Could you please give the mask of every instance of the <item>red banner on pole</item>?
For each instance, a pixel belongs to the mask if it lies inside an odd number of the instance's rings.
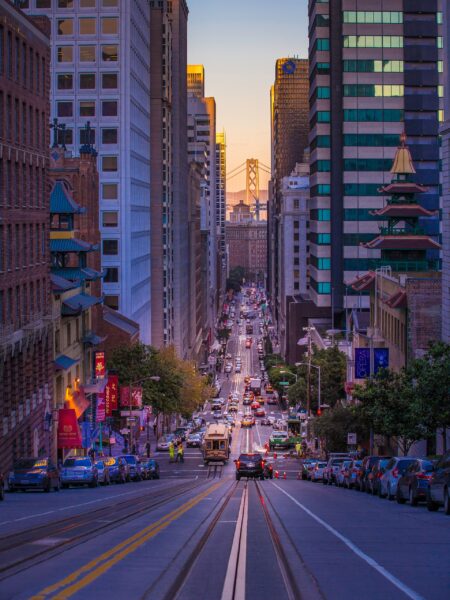
[[[59,409],[58,414],[58,420],[57,443],[58,449],[69,448],[82,448],[82,438],[80,428],[76,416],[75,409]]]
[[[131,408],[132,406],[141,408],[143,399],[143,387],[133,387],[130,393],[130,387],[121,387],[120,392],[120,401],[121,407]]]
[[[106,373],[106,368],[105,353],[101,351],[97,351],[96,353],[95,351],[95,377],[98,379],[104,378]]]
[[[120,389],[120,406],[123,407],[130,407],[130,389],[131,388],[122,386]]]
[[[111,410],[116,410],[119,408],[118,401],[118,392],[119,388],[118,381],[119,380],[117,375],[110,375],[108,378],[108,386],[107,386],[110,390],[110,400]]]
[[[106,417],[105,391],[102,393],[98,393],[97,396],[97,400],[96,421],[97,423],[104,422]]]

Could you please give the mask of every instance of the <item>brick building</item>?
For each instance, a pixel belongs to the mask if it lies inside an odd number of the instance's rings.
[[[264,282],[267,272],[267,223],[264,221],[256,221],[245,218],[236,218],[237,212],[242,213],[242,202],[234,207],[233,211],[234,221],[226,223],[226,243],[228,248],[229,264],[229,270],[239,266],[245,268],[246,278],[257,280]]]
[[[29,18],[5,0],[0,0],[0,422],[0,470],[8,470],[17,456],[48,454],[51,450],[49,424],[51,415],[53,366],[52,359],[52,316],[50,290],[50,264],[48,238],[49,189],[48,179],[49,115],[49,67],[50,63],[49,40],[49,22],[45,17]]]

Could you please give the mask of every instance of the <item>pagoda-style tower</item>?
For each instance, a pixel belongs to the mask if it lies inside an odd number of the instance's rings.
[[[379,189],[380,193],[390,196],[385,207],[370,213],[387,222],[386,226],[380,227],[380,234],[374,239],[362,245],[369,249],[381,250],[381,259],[376,261],[377,266],[390,266],[394,272],[424,272],[438,269],[437,261],[429,261],[426,256],[427,250],[440,250],[440,244],[431,238],[419,225],[419,218],[434,216],[435,212],[422,207],[416,200],[416,195],[427,191],[426,187],[411,181],[411,177],[416,173],[410,152],[406,144],[406,136],[404,132],[400,138],[401,144],[398,148],[391,171],[394,177],[390,184]]]

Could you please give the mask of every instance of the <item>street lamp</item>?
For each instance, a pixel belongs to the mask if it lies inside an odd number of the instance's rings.
[[[311,363],[302,362],[299,362],[295,363],[295,367],[302,366],[308,366],[308,368],[312,367],[318,370],[318,410],[320,410],[322,405],[321,402],[321,368],[319,365],[315,365]],[[307,409],[308,417],[310,416],[310,405]]]
[[[160,381],[160,376],[148,376],[135,381],[129,384],[130,393],[129,402],[129,419],[130,419],[128,436],[129,434],[129,451],[131,452],[132,445],[131,424],[132,410],[132,406],[133,388],[139,384],[149,380],[157,382]],[[148,422],[147,424],[147,435],[148,433]]]

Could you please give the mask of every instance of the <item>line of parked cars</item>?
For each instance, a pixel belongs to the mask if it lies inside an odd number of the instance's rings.
[[[155,459],[127,454],[117,457],[100,457],[94,461],[89,457],[75,456],[67,458],[59,469],[49,457],[36,458],[21,458],[15,462],[7,478],[9,492],[32,490],[41,490],[45,492],[56,491],[74,486],[87,486],[93,488],[99,485],[108,485],[112,483],[125,483],[131,481],[140,481],[148,479],[159,479],[159,465]],[[2,481],[2,490],[5,488]]]
[[[409,503],[413,506],[417,506],[421,502],[425,502],[429,511],[436,511],[442,506],[446,515],[450,515],[450,451],[437,460],[420,457],[400,456],[367,456],[361,460],[356,457],[346,454],[331,453],[327,461],[312,458],[303,460],[301,475],[302,480],[321,481],[325,485],[334,485],[356,490],[392,500],[396,499],[399,504]]]

